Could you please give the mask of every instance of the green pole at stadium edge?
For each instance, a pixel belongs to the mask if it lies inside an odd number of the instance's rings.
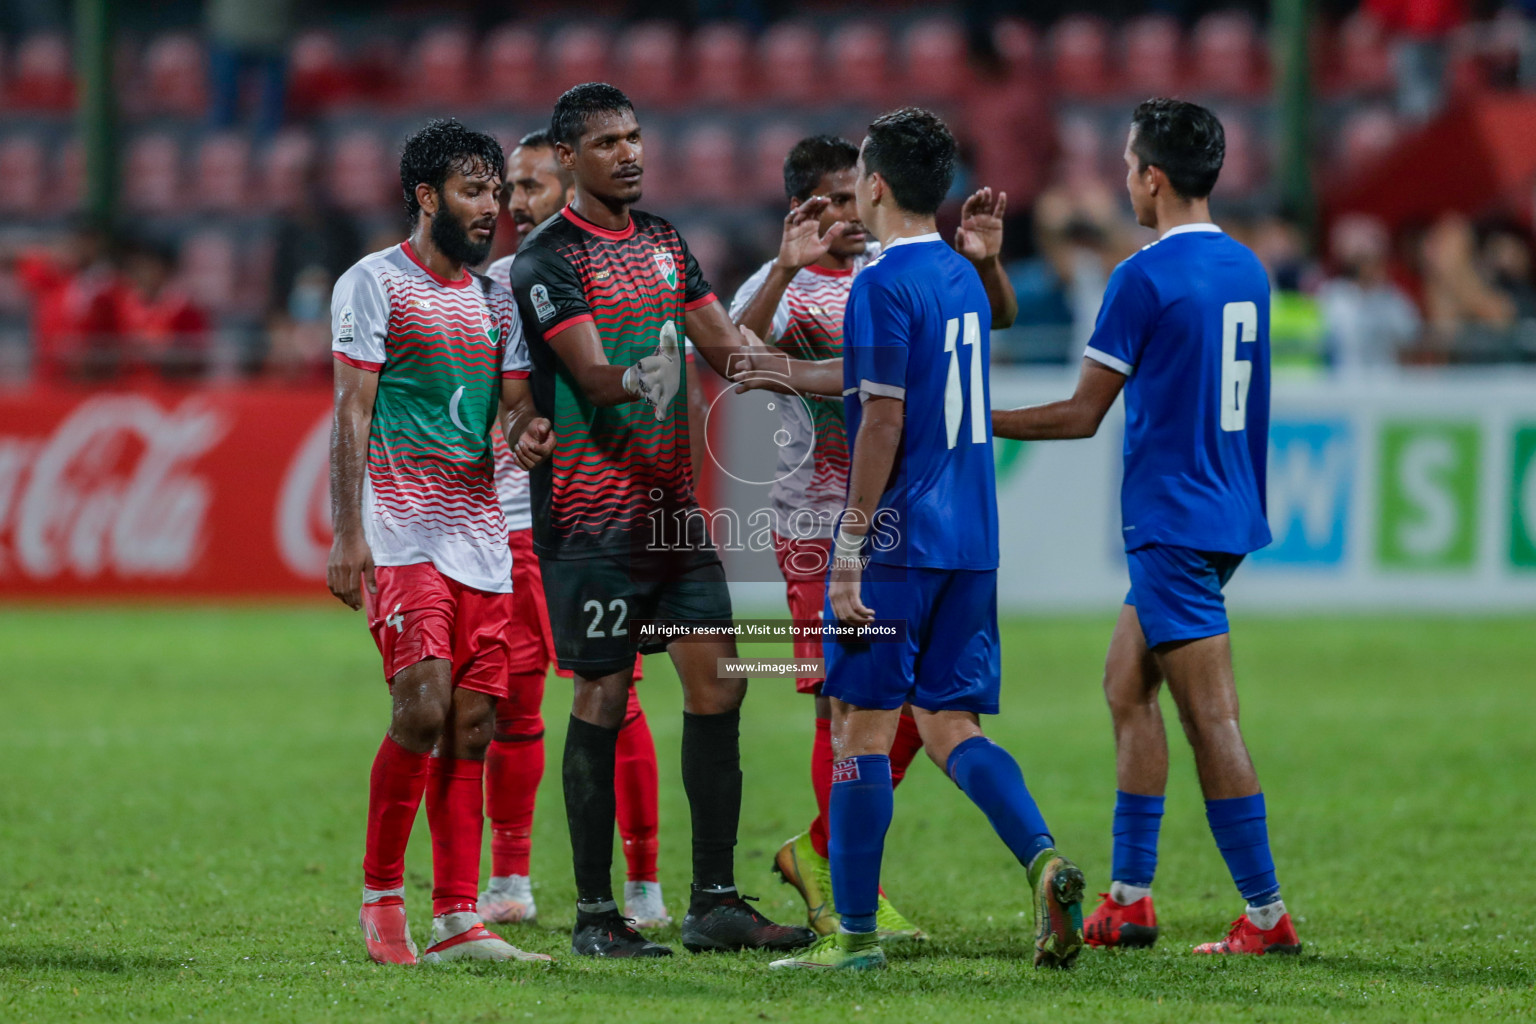
[[[115,217],[118,182],[118,157],[116,145],[116,99],[113,88],[113,50],[112,0],[75,0],[75,40],[79,130],[83,146],[85,169],[84,210],[94,223],[104,226],[110,225]]]
[[[1316,207],[1311,168],[1311,74],[1309,44],[1310,0],[1274,0],[1272,8],[1272,38],[1276,73],[1274,77],[1275,105],[1279,118],[1278,178],[1282,210],[1295,219],[1310,233],[1314,226]]]

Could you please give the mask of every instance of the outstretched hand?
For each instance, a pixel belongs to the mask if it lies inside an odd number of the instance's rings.
[[[775,260],[783,269],[793,272],[813,263],[827,253],[833,243],[847,228],[846,222],[839,221],[830,226],[824,235],[819,230],[820,217],[830,201],[826,197],[814,196],[800,203],[794,203],[785,218],[779,253]]]
[[[782,351],[765,345],[755,333],[743,325],[737,326],[746,342],[739,351],[732,353],[729,364],[730,378],[736,385],[735,392],[739,394],[751,390],[768,390],[791,394],[789,366],[789,357]]]
[[[993,191],[989,186],[975,191],[963,204],[960,223],[955,236],[955,249],[974,263],[999,256],[1002,247],[1004,218],[1006,208],[1006,193]]]

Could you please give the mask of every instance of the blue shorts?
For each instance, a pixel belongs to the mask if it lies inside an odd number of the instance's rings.
[[[1000,685],[1000,650],[997,622],[997,570],[980,571],[903,568],[871,563],[863,574],[861,598],[883,620],[906,620],[906,636],[897,642],[823,641],[826,677],[822,693],[864,709],[896,709],[908,702],[927,711],[965,711],[989,715],[998,713]],[[823,612],[827,622],[836,621],[829,599]]]
[[[1180,546],[1150,545],[1127,553],[1131,587],[1124,603],[1135,608],[1148,646],[1220,635],[1229,631],[1222,589],[1246,556],[1220,552],[1204,552]]]

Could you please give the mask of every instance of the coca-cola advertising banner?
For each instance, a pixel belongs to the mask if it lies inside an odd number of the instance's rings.
[[[137,596],[325,596],[324,570],[330,539],[328,492],[329,393],[324,390],[269,390],[248,388],[126,391],[49,391],[0,394],[0,597],[107,598]]]

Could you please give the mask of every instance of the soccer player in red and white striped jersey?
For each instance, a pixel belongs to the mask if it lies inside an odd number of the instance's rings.
[[[548,960],[516,949],[486,929],[475,911],[481,846],[483,764],[497,698],[505,693],[513,580],[505,522],[496,498],[489,433],[502,405],[518,459],[526,468],[538,464],[552,448],[551,424],[534,410],[528,379],[530,363],[512,295],[466,269],[486,258],[495,229],[504,157],[496,140],[451,121],[434,121],[408,139],[401,157],[402,190],[414,225],[409,240],[362,259],[338,280],[332,299],[335,405],[331,460],[334,541],[327,568],[328,587],[350,608],[365,608],[393,699],[392,720],[372,768],[360,922],[371,959],[408,965],[418,959],[406,922],[403,859],[419,805],[425,797],[434,861],[432,942],[421,960]]]

